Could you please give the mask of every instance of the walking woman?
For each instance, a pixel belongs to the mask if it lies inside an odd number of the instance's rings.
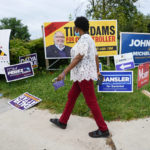
[[[101,137],[108,137],[109,135],[109,131],[107,126],[104,120],[96,98],[93,81],[94,80],[100,75],[99,68],[99,64],[97,52],[95,44],[93,40],[89,34],[88,35],[89,26],[89,22],[87,18],[80,16],[82,17],[77,17],[74,23],[75,25],[75,35],[80,37],[78,41],[75,46],[71,49],[71,62],[66,68],[57,78],[58,81],[63,79],[68,72],[71,72],[71,80],[73,80],[73,84],[68,94],[68,100],[65,107],[60,119],[50,119],[50,121],[60,128],[64,129],[67,127],[67,123],[74,107],[76,101],[80,93],[81,92],[82,92],[85,99],[86,103],[90,109],[93,115],[95,120],[98,127],[98,130],[90,132],[89,131],[89,136],[94,138]]]

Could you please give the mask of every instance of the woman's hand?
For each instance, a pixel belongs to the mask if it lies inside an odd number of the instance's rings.
[[[64,79],[65,75],[65,73],[63,72],[57,77],[56,81],[59,81]]]
[[[100,77],[98,77],[102,74],[99,72],[97,72],[98,80],[100,80]],[[104,82],[104,78],[103,76],[103,80]]]
[[[97,72],[98,81],[99,80],[101,79],[98,77],[102,74],[99,72]]]

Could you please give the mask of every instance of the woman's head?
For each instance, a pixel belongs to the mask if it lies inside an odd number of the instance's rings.
[[[89,22],[87,18],[82,16],[81,17],[77,17],[74,23],[76,28],[78,28],[84,31],[84,32],[88,32],[89,28]]]

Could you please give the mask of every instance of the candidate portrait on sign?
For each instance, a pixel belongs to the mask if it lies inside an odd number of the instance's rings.
[[[57,31],[54,35],[53,39],[54,41],[54,45],[49,45],[51,46],[46,47],[46,57],[49,58],[70,58],[70,51],[71,47],[67,46],[64,45],[65,40],[65,36],[64,35],[61,31]]]

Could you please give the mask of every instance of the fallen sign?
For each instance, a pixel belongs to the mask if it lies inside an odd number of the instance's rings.
[[[0,97],[4,96],[2,95],[4,94],[0,93]]]
[[[150,97],[150,92],[149,92],[146,90],[142,90],[142,93],[149,97]]]
[[[8,103],[14,107],[15,107],[21,110],[25,110],[33,106],[42,101],[40,98],[36,97],[35,96],[30,94],[27,92],[14,99],[8,102]]]

